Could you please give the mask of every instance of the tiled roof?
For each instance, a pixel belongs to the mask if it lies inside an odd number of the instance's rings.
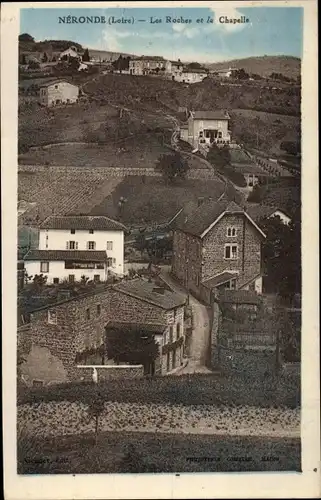
[[[120,292],[139,299],[150,303],[165,310],[169,310],[185,304],[186,300],[185,296],[164,288],[164,293],[159,293],[154,289],[160,288],[153,283],[139,278],[140,279],[125,280],[113,286],[114,289]]]
[[[272,216],[276,211],[280,211],[286,215],[288,215],[276,207],[264,205],[253,204],[249,204],[247,207],[247,212],[254,221],[257,221],[263,218]]]
[[[202,283],[205,287],[211,289],[223,284],[229,281],[237,276],[236,273],[232,273],[227,271],[223,272],[216,276],[207,280]]]
[[[225,120],[230,119],[230,117],[228,113],[222,110],[218,110],[214,111],[193,111],[192,113],[195,119],[206,120],[206,119],[211,120]]]
[[[39,261],[37,260],[46,261],[75,261],[98,262],[103,262],[107,260],[107,255],[105,251],[77,250],[44,250],[32,249],[24,256],[24,260],[31,261]]]
[[[183,69],[183,73],[201,73],[199,74],[207,73],[206,69],[200,68],[196,68],[184,67]]]
[[[155,324],[141,323],[137,323],[129,322],[131,323],[117,322],[110,322],[106,325],[106,329],[110,329],[122,331],[131,330],[129,329],[141,330],[142,332],[158,334],[163,334],[167,326],[166,324]]]
[[[111,219],[105,216],[57,216],[50,216],[41,224],[40,229],[57,229],[68,230],[72,229],[79,230],[90,230],[115,231],[119,230],[122,231],[126,231],[126,227],[119,222]]]
[[[49,87],[55,84],[64,83],[69,83],[67,84],[71,85],[75,87],[79,87],[78,86],[63,79],[58,79],[60,80],[55,80],[44,83],[41,86],[41,88],[45,87]]]
[[[258,294],[249,290],[222,290],[220,293],[220,297],[221,301],[228,303],[239,304],[250,304],[257,305],[262,301]]]
[[[159,61],[164,61],[165,63],[165,59],[161,56],[146,56],[142,55],[144,56],[139,56],[134,59],[135,60],[142,60]]]
[[[195,236],[201,237],[202,233],[213,223],[214,223],[223,212],[238,213],[244,213],[244,210],[235,203],[228,200],[223,200],[219,202],[205,202],[193,212],[189,215],[185,223],[179,225],[179,229],[187,233],[191,234]]]

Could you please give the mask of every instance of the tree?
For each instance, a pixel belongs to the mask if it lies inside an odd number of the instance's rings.
[[[47,62],[48,61],[48,57],[46,52],[45,51],[42,58],[42,62]]]
[[[40,67],[40,66],[39,62],[35,60],[31,60],[30,62],[29,60],[28,67],[30,69],[39,69]]]
[[[175,153],[161,155],[157,161],[156,166],[157,170],[161,171],[163,178],[167,181],[171,183],[178,179],[184,179],[186,176],[189,169],[189,164],[182,156],[178,151],[173,152]]]
[[[19,35],[19,42],[30,42],[34,43],[35,41],[33,37],[27,33],[22,33],[24,34]]]
[[[98,439],[99,425],[99,421],[102,414],[104,410],[104,401],[99,393],[98,394],[94,396],[87,409],[87,413],[89,417],[90,420],[94,420],[94,427],[95,443],[97,446]]]
[[[106,350],[109,359],[113,359],[117,363],[123,362],[136,365],[139,364],[143,365],[145,373],[150,373],[152,367],[159,353],[159,348],[152,332],[148,331],[148,326],[144,328],[128,325],[128,327],[122,327],[120,332],[119,328],[113,327],[106,328]]]
[[[262,188],[259,184],[255,184],[257,185],[254,185],[253,190],[249,193],[248,200],[250,202],[256,203],[260,203],[262,198]]]
[[[47,280],[47,276],[45,276],[42,274],[38,275],[36,274],[33,278],[33,286],[38,290],[42,289],[45,284],[46,286]]]
[[[86,48],[82,57],[82,61],[86,62],[90,61],[90,57],[88,48]]]
[[[296,155],[301,153],[301,146],[300,141],[296,142],[292,141],[283,141],[282,143],[281,141],[280,148],[285,151],[287,151],[285,152],[292,155]]]
[[[25,54],[21,54],[19,58],[21,60],[19,61],[21,65],[27,65],[26,55]]]

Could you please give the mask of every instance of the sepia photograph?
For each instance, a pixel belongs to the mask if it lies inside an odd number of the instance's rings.
[[[16,314],[16,404],[16,473],[20,476],[99,474],[165,474],[232,472],[302,472],[301,321],[302,286],[301,217],[301,86],[304,9],[303,5],[244,5],[227,2],[200,5],[130,6],[120,5],[20,7],[16,56],[17,92],[17,187]]]

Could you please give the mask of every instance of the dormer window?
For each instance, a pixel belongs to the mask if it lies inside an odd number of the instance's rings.
[[[227,236],[230,237],[236,237],[236,228],[234,227],[228,227],[227,230]]]

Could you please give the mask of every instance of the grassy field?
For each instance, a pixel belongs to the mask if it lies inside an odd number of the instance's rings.
[[[193,201],[196,203],[199,197],[211,197],[216,201],[224,191],[224,183],[218,178],[217,181],[185,180],[173,185],[165,185],[163,178],[152,177],[128,176],[120,182],[110,196],[105,199],[94,207],[91,212],[92,215],[101,215],[107,213],[111,216],[118,217],[124,224],[142,224],[154,222],[161,223],[169,221],[183,206],[185,203]],[[118,202],[122,196],[127,200],[119,212]]]
[[[104,400],[109,401],[133,403],[153,403],[191,405],[226,405],[231,407],[241,405],[263,407],[282,407],[297,408],[300,404],[300,380],[289,380],[280,378],[256,379],[239,375],[228,377],[213,375],[195,375],[191,377],[187,375],[178,377],[154,377],[150,379],[143,378],[138,385],[136,380],[115,380],[99,384],[99,393]],[[92,400],[93,391],[92,384],[82,383],[74,383],[52,387],[45,387],[40,389],[30,388],[32,389],[22,388],[18,390],[18,404],[34,403],[56,401],[77,401],[88,403]]]
[[[175,435],[140,433],[106,432],[99,435],[97,444],[95,444],[93,435],[50,438],[24,438],[18,439],[18,474],[62,474],[71,473],[75,474],[94,473],[133,473],[228,472],[271,471],[301,471],[301,448],[299,439],[186,435]]]

